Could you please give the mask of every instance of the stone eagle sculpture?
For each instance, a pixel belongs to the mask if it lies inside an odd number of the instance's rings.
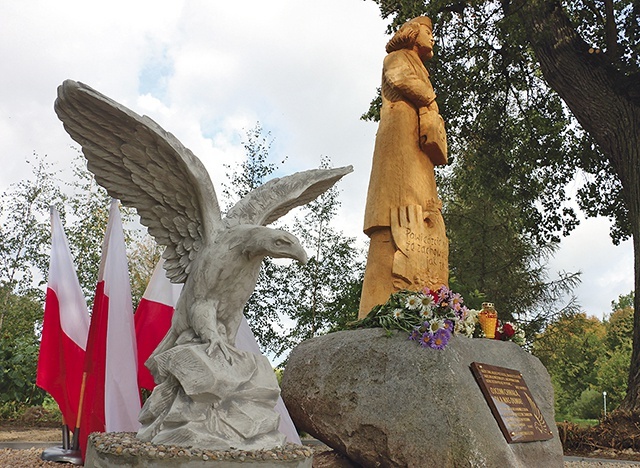
[[[351,166],[333,169],[305,171],[270,181],[245,196],[222,217],[212,182],[201,161],[175,138],[147,116],[141,116],[82,83],[66,80],[58,89],[55,111],[71,137],[79,143],[97,182],[125,205],[136,208],[142,223],[159,244],[164,246],[166,276],[174,283],[184,283],[169,332],[146,363],[158,384],[141,411],[139,438],[156,443],[186,445],[214,449],[239,448],[249,450],[275,447],[284,443],[284,436],[277,432],[278,416],[273,410],[279,394],[277,382],[267,358],[235,349],[235,340],[245,304],[255,286],[262,260],[266,256],[292,258],[306,263],[306,252],[291,233],[265,227],[294,208],[312,201],[352,170]]]

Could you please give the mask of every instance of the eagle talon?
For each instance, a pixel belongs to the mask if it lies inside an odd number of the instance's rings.
[[[233,360],[225,345],[221,341],[217,340],[211,340],[205,351],[208,356],[212,356],[214,349],[217,345],[222,353],[226,361],[231,365],[233,364]]]

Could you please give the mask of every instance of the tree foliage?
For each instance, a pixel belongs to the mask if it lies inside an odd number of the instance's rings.
[[[574,175],[574,170],[565,164],[566,157],[575,158],[582,147],[578,145],[579,135],[569,126],[570,116],[557,95],[550,90],[534,67],[532,51],[523,44],[522,28],[500,16],[500,4],[496,2],[463,2],[447,8],[444,2],[398,2],[379,2],[383,17],[391,18],[390,33],[412,16],[427,13],[437,20],[434,33],[436,39],[435,58],[427,64],[438,98],[439,108],[446,122],[450,153],[457,169],[466,168],[465,179],[473,178],[477,196],[481,197],[489,193],[513,207],[525,232],[540,244],[559,241],[560,235],[570,232],[577,223],[575,214],[567,202],[564,185]]]
[[[40,405],[44,400],[46,393],[35,385],[35,381],[39,343],[28,337],[20,337],[12,342],[0,338],[0,406],[8,407],[15,410],[19,405]]]
[[[10,304],[15,304],[14,299],[20,296],[37,297],[44,298],[38,286],[46,276],[48,261],[48,251],[47,246],[50,242],[49,213],[50,204],[62,201],[62,195],[56,183],[55,174],[45,157],[35,156],[30,162],[32,169],[32,177],[13,184],[1,195],[0,214],[2,221],[0,225],[0,315],[0,334],[5,326],[5,315],[10,312]]]
[[[285,304],[288,316],[297,323],[288,334],[289,341],[296,344],[304,340],[327,332],[332,329],[344,328],[347,323],[357,319],[357,306],[359,299],[358,285],[362,283],[363,268],[361,253],[354,247],[355,239],[346,236],[330,225],[335,216],[340,205],[338,189],[334,186],[306,205],[295,219],[291,231],[299,238],[309,255],[307,264],[294,263],[287,270],[289,288]],[[330,168],[330,160],[323,157],[319,168]]]
[[[524,205],[534,203],[530,198],[526,204],[514,178],[506,184],[496,178],[493,165],[507,162],[510,153],[506,143],[499,146],[488,145],[482,149],[465,148],[454,167],[439,177],[439,183],[450,246],[451,287],[462,294],[470,307],[480,308],[481,302],[488,300],[494,303],[502,320],[516,320],[524,325],[526,336],[532,337],[560,312],[575,311],[575,302],[567,298],[579,280],[579,274],[562,272],[556,279],[551,280],[546,263],[557,247],[557,240],[546,240],[533,234],[529,226],[531,213],[527,214]],[[541,187],[536,190],[536,194],[542,193]]]
[[[72,166],[72,180],[68,184],[68,191],[64,198],[64,210],[65,232],[67,236],[80,284],[88,303],[92,301],[95,291],[102,252],[102,246],[108,222],[109,209],[111,198],[103,187],[98,185],[90,172],[86,169],[86,161],[81,155],[74,159]],[[132,292],[139,292],[141,282],[147,284],[153,270],[149,273],[147,262],[137,257],[148,253],[152,258],[157,249],[152,242],[144,240],[141,226],[135,224],[137,217],[135,210],[120,205],[120,209],[127,248],[132,286]]]
[[[265,179],[279,168],[275,163],[269,161],[269,152],[273,142],[270,132],[264,132],[258,121],[255,127],[246,132],[246,138],[242,143],[245,150],[245,159],[235,166],[225,165],[228,183],[223,183],[223,199],[227,210],[246,195],[263,184]],[[274,263],[273,259],[267,257],[263,261],[255,288],[246,305],[244,311],[254,334],[262,347],[273,351],[277,349],[286,349],[287,345],[283,343],[280,330],[284,327],[278,303],[271,298],[274,294],[274,286],[282,284],[283,269]]]
[[[148,233],[134,238],[129,242],[127,250],[133,306],[133,310],[135,311],[148,285],[156,266],[161,258],[164,248],[156,243],[154,239]]]
[[[517,215],[500,201],[486,197],[458,205],[449,202],[445,204],[448,236],[450,241],[449,261],[451,274],[450,287],[464,296],[466,304],[471,308],[480,309],[482,301],[494,302],[501,321],[518,321],[529,339],[540,332],[548,322],[560,315],[577,311],[577,305],[570,293],[579,280],[579,274],[561,272],[558,278],[550,281],[546,263],[553,250],[552,246],[539,247],[521,235]]]
[[[604,347],[605,327],[596,317],[588,317],[582,313],[564,316],[549,326],[535,341],[533,352],[542,362],[549,372],[554,386],[556,413],[560,416],[566,415],[571,412],[573,403],[579,400],[584,390],[597,386],[597,369],[594,364],[600,355],[604,353]]]
[[[638,40],[640,33],[640,6],[632,0],[597,2],[586,0],[570,2],[552,0],[528,2],[518,0],[494,1],[482,0],[452,1],[374,0],[380,7],[382,17],[390,20],[388,32],[394,31],[409,18],[425,14],[435,19],[436,56],[429,65],[441,110],[446,121],[452,154],[457,157],[460,150],[472,142],[479,129],[491,137],[481,139],[489,147],[506,144],[521,151],[502,151],[509,162],[495,161],[495,177],[507,186],[516,181],[522,203],[532,200],[540,203],[525,209],[531,230],[540,237],[553,239],[575,227],[575,213],[563,203],[568,199],[563,187],[578,167],[590,174],[578,196],[587,215],[604,215],[613,218],[612,236],[616,242],[630,235],[628,212],[622,191],[620,171],[612,162],[616,159],[606,153],[595,128],[637,124],[627,118],[617,122],[603,117],[609,107],[624,103],[636,109],[640,98]],[[564,40],[568,42],[556,48],[562,50],[573,48],[574,57],[559,56],[554,64],[555,80],[550,79],[543,51]],[[595,86],[620,94],[614,101],[606,102],[606,92],[594,98]],[[582,75],[574,73],[575,62],[581,60],[592,72]],[[626,141],[626,150],[635,155],[638,150],[636,140]],[[592,107],[579,113],[572,99]],[[607,80],[593,82],[594,73],[607,74]],[[544,193],[535,196],[541,181]],[[374,100],[369,116],[376,116]],[[566,96],[572,90],[582,94]],[[510,145],[514,138],[520,144]],[[583,128],[576,126],[576,117]]]
[[[558,417],[596,418],[601,416],[603,408],[603,392],[607,392],[607,399],[609,411],[617,408],[626,396],[627,384],[633,336],[633,307],[618,308],[618,304],[627,304],[632,294],[622,296],[612,303],[614,307],[612,313],[604,321],[582,314],[564,315],[547,327],[545,331],[536,337],[532,352],[539,357],[550,373],[555,392],[556,410]]]
[[[265,132],[258,121],[253,128],[246,131],[246,138],[242,143],[246,157],[236,168],[228,164],[223,164],[227,171],[226,175],[230,182],[223,184],[222,195],[226,205],[226,211],[246,195],[263,184],[268,176],[272,174],[286,161],[286,157],[278,164],[269,160],[271,147],[274,141],[271,132]]]

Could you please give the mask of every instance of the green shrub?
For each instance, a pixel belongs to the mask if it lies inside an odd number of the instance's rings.
[[[33,337],[19,337],[15,339],[0,339],[0,405],[7,407],[13,407],[15,411],[22,406],[32,406],[41,405],[45,399],[46,393],[35,385],[39,344]]]
[[[573,404],[571,413],[577,418],[586,419],[597,419],[602,416],[603,408],[603,396],[599,391],[588,389],[582,392],[578,401]]]

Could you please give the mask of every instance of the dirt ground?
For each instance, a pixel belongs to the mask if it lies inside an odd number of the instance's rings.
[[[38,427],[30,427],[7,425],[0,424],[0,443],[7,442],[62,442],[62,433],[60,428]]]

